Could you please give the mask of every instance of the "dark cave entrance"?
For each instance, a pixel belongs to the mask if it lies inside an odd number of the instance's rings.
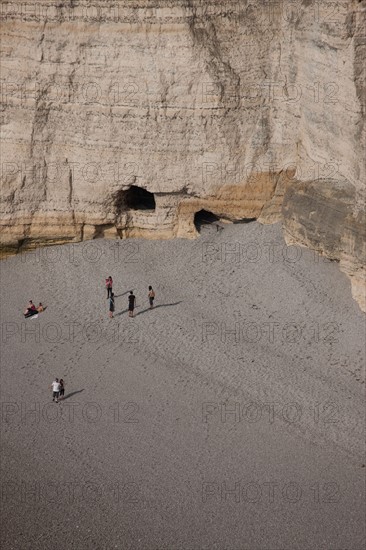
[[[194,218],[194,224],[197,231],[200,232],[202,227],[205,226],[213,224],[219,222],[220,218],[216,215],[209,211],[203,209],[195,213]]]
[[[155,210],[156,206],[154,194],[144,189],[137,186],[132,185],[128,190],[124,192],[123,199],[124,204],[127,209],[136,210]]]
[[[144,189],[134,185],[133,185],[127,190],[119,190],[114,195],[114,205],[117,216],[129,210],[155,211],[156,206],[154,194]]]

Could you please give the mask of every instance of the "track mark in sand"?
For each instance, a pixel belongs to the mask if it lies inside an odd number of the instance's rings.
[[[101,367],[99,370],[99,374],[97,378],[97,383],[95,386],[95,388],[99,388],[99,383],[101,383],[105,374],[105,372],[109,367],[109,360],[105,360],[107,361],[103,362]]]

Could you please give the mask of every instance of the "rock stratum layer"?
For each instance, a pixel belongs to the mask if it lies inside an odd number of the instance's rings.
[[[197,233],[194,222],[196,213],[203,210],[230,221],[250,218],[266,223],[282,220],[287,241],[304,244],[336,260],[351,277],[353,294],[364,311],[365,303],[365,116],[366,1],[348,0],[334,2],[305,0],[270,2],[266,1],[128,0],[113,2],[17,2],[1,4],[2,42],[1,52],[2,116],[1,244],[3,255],[40,245],[104,237],[142,236],[151,238],[194,237]]]

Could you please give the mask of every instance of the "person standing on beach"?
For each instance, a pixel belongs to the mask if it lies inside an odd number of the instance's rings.
[[[61,387],[59,382],[58,378],[55,378],[55,380],[51,385],[51,387],[53,391],[53,397],[52,401],[55,401],[57,404]]]
[[[109,298],[112,292],[113,282],[112,278],[110,275],[106,280],[107,295],[107,299]]]
[[[60,399],[64,398],[65,388],[64,382],[63,379],[60,379],[59,384],[60,384],[60,388],[59,397]]]
[[[112,318],[113,318],[113,314],[115,310],[114,294],[115,293],[111,292],[109,302],[109,317]]]
[[[128,309],[129,311],[129,316],[132,317],[133,317],[134,310],[136,303],[136,298],[131,289],[129,296],[128,295],[129,305]]]
[[[153,304],[155,296],[155,293],[152,287],[152,286],[147,287],[149,288],[148,298],[149,298],[150,309],[154,308],[153,307]]]

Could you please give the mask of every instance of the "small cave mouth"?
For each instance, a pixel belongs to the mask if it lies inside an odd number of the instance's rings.
[[[156,204],[154,194],[140,187],[132,185],[128,190],[123,193],[123,200],[124,204],[127,209],[136,210],[155,210]]]
[[[156,205],[154,194],[138,186],[133,185],[127,190],[119,190],[113,197],[115,210],[118,216],[129,210],[134,210],[155,211]]]
[[[194,224],[197,231],[200,232],[203,226],[205,226],[213,224],[220,221],[220,218],[216,215],[209,211],[203,209],[195,213],[194,218]]]

